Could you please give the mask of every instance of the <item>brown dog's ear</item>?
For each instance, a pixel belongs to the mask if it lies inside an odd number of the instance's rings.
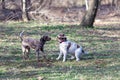
[[[45,41],[50,41],[51,39],[48,35],[44,35],[43,38]]]
[[[40,40],[41,41],[50,41],[52,39],[46,35],[45,35],[41,37]]]
[[[45,35],[43,37],[44,41],[45,40],[49,37]]]
[[[44,37],[43,35],[40,39],[40,41],[44,41]]]

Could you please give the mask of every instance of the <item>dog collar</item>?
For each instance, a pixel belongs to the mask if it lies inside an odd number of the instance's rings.
[[[66,41],[61,41],[58,43],[62,43]]]

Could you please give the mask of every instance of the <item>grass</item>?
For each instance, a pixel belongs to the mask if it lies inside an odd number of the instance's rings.
[[[105,27],[107,26],[101,27],[97,27],[93,29],[81,29],[77,26],[59,25],[40,25],[39,23],[33,22],[24,23],[22,22],[17,23],[13,22],[9,22],[11,23],[0,23],[0,79],[3,80],[38,80],[38,76],[44,78],[44,80],[120,80],[120,66],[120,54],[120,39],[119,28],[117,27]],[[30,56],[30,60],[26,60],[26,61],[22,60],[21,50],[21,46],[19,37],[19,33],[23,30],[25,30],[25,35],[28,36],[39,39],[39,37],[45,34],[49,34],[52,38],[52,40],[45,45],[45,52],[47,55],[48,60],[43,60],[41,57],[41,61],[37,64],[35,56],[33,49],[31,52]],[[84,55],[81,57],[81,61],[77,62],[74,60],[69,60],[69,59],[65,62],[63,64],[62,60],[58,61],[55,60],[59,52],[58,43],[56,39],[56,37],[59,33],[63,33],[62,32],[66,34],[67,37],[71,40],[76,42],[84,47],[84,49],[88,51],[89,53],[88,55]],[[118,35],[118,37],[114,37],[114,35]]]

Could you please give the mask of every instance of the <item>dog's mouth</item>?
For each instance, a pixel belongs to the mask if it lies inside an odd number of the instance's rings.
[[[52,38],[48,37],[47,41],[50,41],[51,39]]]
[[[58,39],[58,42],[62,43],[63,41],[60,39]]]

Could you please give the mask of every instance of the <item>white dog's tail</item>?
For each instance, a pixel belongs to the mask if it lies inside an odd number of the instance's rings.
[[[24,30],[19,34],[21,41],[23,41],[23,36]]]
[[[82,53],[84,54],[88,54],[88,52],[87,52],[82,49]]]

